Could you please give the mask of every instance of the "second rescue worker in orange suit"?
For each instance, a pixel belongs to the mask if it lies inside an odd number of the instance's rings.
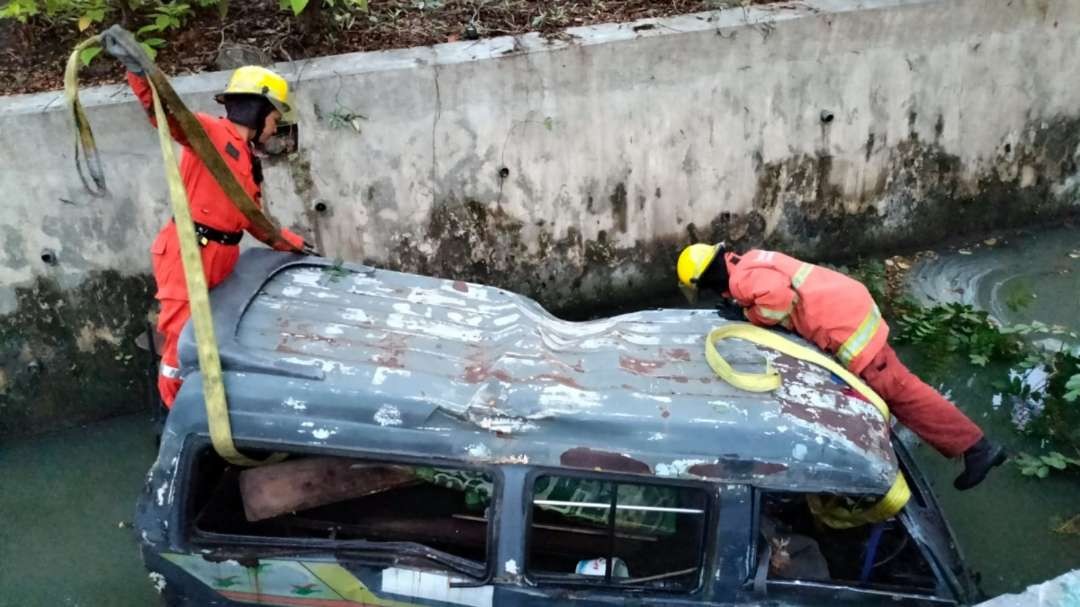
[[[736,300],[753,324],[769,326],[781,325],[836,356],[843,365],[860,377],[885,400],[897,419],[948,458],[963,456],[966,467],[953,483],[957,489],[966,490],[980,483],[992,468],[1006,461],[1003,450],[988,440],[978,426],[938,392],[923,382],[904,366],[887,342],[889,330],[865,285],[842,274],[773,251],[751,250],[741,255],[726,251],[723,245],[694,244],[683,250],[677,268],[681,285],[692,299],[698,289],[709,289]]]
[[[265,144],[275,132],[278,120],[289,114],[287,81],[271,71],[260,67],[248,66],[235,70],[225,91],[216,99],[225,105],[227,117],[215,117],[200,113],[195,115],[213,144],[248,195],[261,206],[262,167],[253,152],[254,145]],[[213,289],[231,273],[239,255],[239,244],[245,229],[264,242],[270,235],[255,233],[250,222],[233,204],[204,164],[190,148],[181,130],[170,117],[170,130],[174,139],[183,147],[180,170],[201,249],[203,266],[208,288]],[[182,384],[177,353],[177,346],[181,331],[190,316],[187,288],[182,266],[176,225],[171,219],[160,231],[151,247],[152,263],[160,309],[158,329],[164,337],[158,383],[159,392],[166,407],[171,407]],[[128,82],[155,125],[151,91],[139,65],[106,31],[101,38],[104,49],[128,67]],[[281,234],[287,242],[274,246],[278,250],[312,254],[314,250],[299,235],[282,228]]]

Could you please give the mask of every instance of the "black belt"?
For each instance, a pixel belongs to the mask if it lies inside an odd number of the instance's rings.
[[[243,231],[233,232],[225,232],[193,221],[199,245],[204,247],[210,242],[215,242],[224,245],[231,246],[239,244],[243,236]]]

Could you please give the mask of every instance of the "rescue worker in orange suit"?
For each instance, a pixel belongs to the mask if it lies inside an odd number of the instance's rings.
[[[262,67],[246,66],[233,72],[226,90],[215,98],[225,106],[226,118],[199,113],[195,116],[235,177],[254,202],[261,206],[262,167],[254,151],[255,146],[265,144],[275,132],[279,120],[290,117],[287,82],[277,74]],[[170,130],[174,139],[183,147],[180,170],[201,250],[202,262],[208,288],[213,289],[231,273],[239,255],[239,244],[245,230],[266,242],[270,235],[256,233],[252,224],[232,203],[206,166],[190,148],[184,134],[170,116]],[[171,407],[182,384],[177,351],[180,333],[190,314],[188,297],[175,222],[171,219],[159,232],[151,248],[153,272],[157,286],[156,296],[160,305],[158,330],[164,337],[158,380],[159,393],[166,407]],[[106,31],[102,37],[103,49],[123,63],[128,71],[127,80],[155,126],[151,90],[138,62]],[[285,242],[274,246],[277,250],[314,254],[313,248],[294,232],[281,229]]]
[[[970,489],[982,481],[991,469],[1003,463],[1006,457],[1002,448],[987,439],[979,427],[937,391],[922,381],[903,365],[887,342],[889,329],[866,287],[843,274],[772,251],[752,250],[740,255],[726,250],[724,245],[693,244],[683,250],[678,260],[677,271],[681,287],[692,301],[700,289],[707,289],[733,299],[752,323],[765,326],[781,326],[798,334],[833,355],[884,399],[897,419],[945,456],[951,458],[963,456],[965,469],[953,482],[958,490]]]

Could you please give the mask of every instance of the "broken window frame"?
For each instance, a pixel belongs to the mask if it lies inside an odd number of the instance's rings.
[[[341,540],[321,538],[292,538],[207,532],[196,527],[200,507],[194,503],[198,458],[205,452],[215,453],[211,441],[205,435],[187,438],[182,448],[175,479],[180,503],[178,526],[182,547],[191,553],[202,553],[207,560],[232,559],[242,562],[268,558],[286,558],[309,555],[331,555],[339,561],[367,566],[391,566],[404,563],[419,569],[466,576],[468,586],[491,584],[495,574],[494,558],[497,535],[497,508],[502,499],[504,480],[497,466],[474,465],[442,461],[438,459],[334,449],[312,449],[308,446],[290,445],[284,451],[281,445],[237,444],[240,449],[257,457],[274,452],[285,452],[290,455],[342,457],[365,463],[433,467],[473,471],[485,474],[492,481],[492,496],[487,512],[484,562],[475,561],[417,543],[364,540]]]
[[[778,590],[785,589],[797,592],[810,592],[819,591],[824,593],[849,592],[868,598],[879,597],[883,600],[907,599],[942,604],[955,604],[956,599],[953,595],[953,590],[943,574],[940,560],[931,548],[920,537],[915,522],[905,509],[894,519],[901,525],[933,574],[936,583],[932,590],[921,591],[917,589],[901,590],[846,580],[810,580],[775,578],[767,575],[765,581],[766,589]],[[753,589],[754,579],[761,556],[760,550],[762,509],[766,494],[785,494],[795,496],[806,496],[806,492],[774,490],[765,491],[755,488],[753,500],[752,538],[750,552],[748,577],[745,583],[746,589]],[[917,504],[925,504],[925,498],[921,493],[913,497]]]
[[[713,565],[719,510],[718,490],[715,484],[697,481],[678,479],[656,479],[636,475],[604,472],[600,473],[564,468],[535,468],[529,472],[524,483],[525,494],[523,500],[525,507],[523,531],[524,578],[537,587],[565,587],[588,588],[606,591],[686,596],[701,592],[705,587],[707,575]],[[606,572],[604,576],[582,576],[571,572],[563,573],[539,572],[532,568],[533,514],[535,510],[533,497],[537,480],[546,476],[581,479],[613,484],[612,499],[617,507],[618,485],[642,485],[699,491],[704,498],[704,510],[701,514],[702,520],[702,530],[697,549],[697,582],[691,587],[676,590],[612,582],[612,560],[618,555],[610,554],[606,556]],[[610,543],[614,541],[613,518],[609,521],[608,534],[603,539]]]

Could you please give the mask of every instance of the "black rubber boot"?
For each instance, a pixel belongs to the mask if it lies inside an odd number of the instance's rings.
[[[971,489],[983,481],[991,469],[1004,463],[1007,458],[1004,448],[990,442],[987,438],[983,437],[963,454],[965,469],[954,481],[954,487],[961,491]]]

